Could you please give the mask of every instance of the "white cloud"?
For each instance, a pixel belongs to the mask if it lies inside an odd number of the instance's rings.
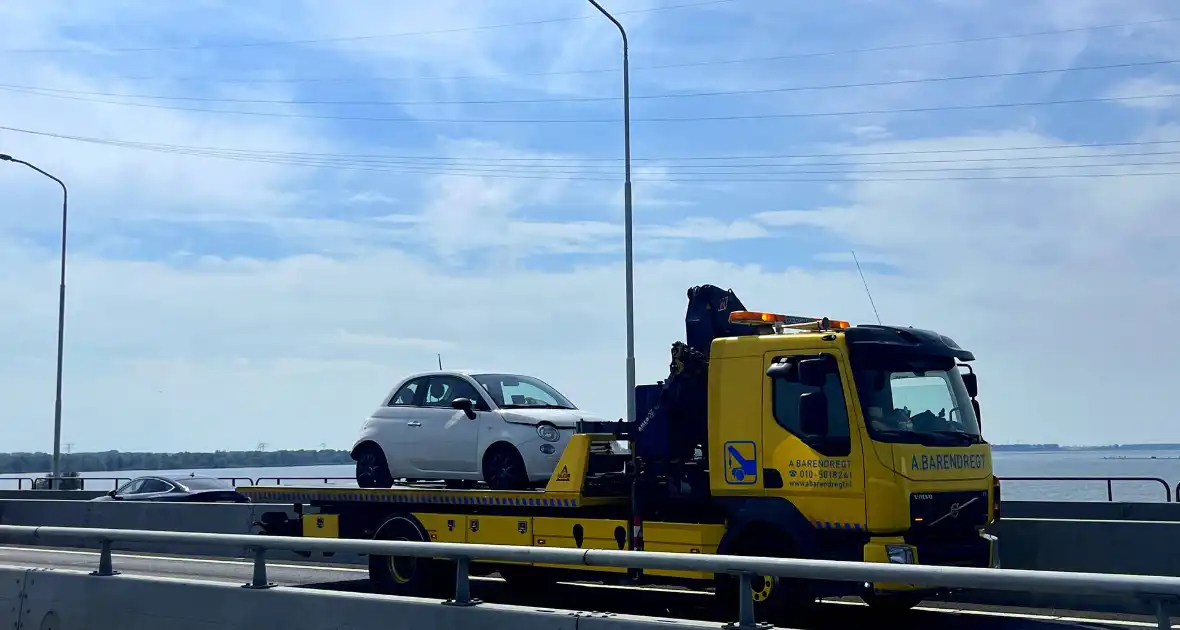
[[[76,212],[70,261],[64,432],[77,449],[199,449],[350,444],[357,424],[398,377],[437,365],[536,372],[587,408],[618,416],[624,404],[621,168],[585,165],[584,157],[618,157],[620,134],[614,126],[429,126],[222,115],[117,106],[0,92],[7,126],[86,136],[273,152],[288,159],[254,162],[141,151],[0,132],[0,150],[18,153],[71,182]],[[981,148],[1178,139],[1169,111],[1108,107],[1124,117],[1110,126],[1060,110],[735,123],[635,127],[635,192],[639,377],[646,383],[665,375],[668,344],[681,337],[685,288],[705,282],[734,288],[749,307],[866,321],[875,319],[847,251],[855,248],[885,322],[935,328],[978,354],[986,427],[993,440],[1086,442],[1171,440],[1162,393],[1175,377],[1178,343],[1161,334],[1180,301],[1177,281],[1180,185],[1170,176],[884,182],[907,170],[976,168],[971,177],[1077,173],[1063,164],[1107,163],[1143,147],[970,153]],[[33,55],[30,61],[0,61],[0,82],[92,91],[304,98],[466,99],[473,94],[613,94],[619,78],[611,73],[521,77],[519,67],[544,72],[613,67],[618,37],[604,20],[596,19],[546,25],[266,49],[127,55]],[[842,12],[783,5],[760,18],[800,30],[800,48],[734,2],[695,16],[675,11],[626,16],[638,65],[802,52],[1153,19],[1164,3],[1140,2],[1116,15],[1108,3],[1086,2],[1067,13],[1048,0],[1007,12],[985,3],[948,2],[928,20],[906,9],[874,7],[873,26],[892,19],[888,37],[837,21]],[[56,284],[56,192],[35,174],[0,164],[0,374],[7,400],[0,423],[12,449],[48,448],[51,432]],[[635,72],[645,91],[828,83],[1063,66],[1089,55],[1162,55],[1176,46],[1176,27],[1162,24],[1120,33],[1089,33],[826,59]],[[188,12],[127,0],[120,13],[150,25],[188,19],[195,34],[184,39],[136,26],[125,46],[247,39],[253,23],[262,39],[313,39],[537,20],[590,9],[542,2],[447,2],[418,5],[305,3],[268,22],[277,6],[221,4],[217,28]],[[1060,78],[1030,83],[919,84],[899,90],[829,91],[760,100],[687,101],[642,105],[681,116],[729,111],[843,110],[1042,97],[1066,88]],[[896,153],[847,159],[848,181],[777,184],[694,181],[684,163],[659,156],[842,152]],[[79,4],[0,7],[0,35],[7,47],[60,48],[112,27],[110,16]],[[499,76],[483,83],[418,81],[315,87],[278,83],[186,86],[167,70],[173,62],[177,76]],[[615,101],[598,106],[413,106],[380,114],[436,117],[617,115]],[[294,153],[431,155],[481,166],[385,165],[375,171],[315,169],[292,165]],[[1180,81],[1169,69],[1092,78],[1098,94]],[[271,110],[294,114],[346,111],[291,103]],[[1122,175],[1175,169],[1165,166],[1090,169]],[[544,159],[567,179],[530,179]],[[157,75],[162,83],[110,79],[117,74]],[[967,162],[974,157],[1047,159]]]

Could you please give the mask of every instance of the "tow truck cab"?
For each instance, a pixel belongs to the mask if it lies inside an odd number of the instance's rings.
[[[776,511],[799,514],[819,535],[814,541],[861,547],[858,560],[985,567],[994,565],[994,540],[981,531],[995,516],[999,485],[992,473],[990,446],[981,438],[976,378],[968,364],[975,357],[947,337],[927,330],[881,326],[856,326],[828,320],[827,330],[787,332],[791,318],[772,313],[734,313],[730,321],[753,320],[763,327],[759,334],[715,339],[711,345],[708,366],[708,430],[709,492],[715,499],[735,505],[737,521],[742,512],[774,506]]]

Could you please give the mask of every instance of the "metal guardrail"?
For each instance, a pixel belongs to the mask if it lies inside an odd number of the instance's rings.
[[[181,545],[219,545],[249,549],[254,555],[252,581],[243,586],[260,590],[271,587],[266,570],[266,552],[271,550],[342,553],[445,559],[456,562],[456,586],[451,605],[472,606],[480,603],[470,596],[469,569],[473,558],[485,561],[668,570],[686,570],[739,575],[739,628],[756,629],[751,584],[754,575],[861,583],[886,582],[924,586],[1028,592],[1136,596],[1156,603],[1158,627],[1170,629],[1170,610],[1180,598],[1180,577],[1129,575],[978,568],[659,552],[545,548],[499,545],[396,541],[327,539],[203,533],[87,528],[15,526],[0,525],[0,534],[29,539],[83,538],[100,542],[99,568],[90,575],[113,576],[112,545],[116,542],[150,542]]]
[[[341,477],[343,476],[295,476],[291,477],[259,477],[250,485],[268,485],[263,483],[274,481],[273,485],[282,485],[284,481],[290,481],[309,482],[313,481],[320,482],[327,486],[329,482],[338,481],[346,481],[355,484],[356,480],[354,476]]]
[[[999,478],[1001,482],[1102,482],[1106,485],[1107,502],[1114,502],[1114,483],[1143,482],[1158,484],[1164,488],[1166,502],[1180,502],[1180,481],[1174,487],[1167,481],[1158,477],[1124,476],[1004,476]],[[217,477],[236,485],[241,486],[282,485],[287,482],[314,482],[326,485],[333,482],[355,482],[355,478],[350,476],[279,476],[254,478],[242,476],[238,477]],[[110,489],[114,489],[133,478],[127,477],[75,477],[62,479],[63,484],[79,484],[78,490],[86,490],[86,483],[99,481],[114,482]],[[0,481],[16,481],[17,490],[32,490],[39,481],[48,481],[48,477],[0,477]]]
[[[116,489],[126,483],[132,481],[133,477],[62,477],[58,479],[58,486],[78,486],[74,488],[64,488],[75,490],[89,490],[86,486],[88,482],[113,482],[108,489]],[[53,478],[47,477],[17,477],[13,478],[0,478],[0,481],[8,481],[15,480],[17,484],[17,490],[30,490],[39,489],[35,487],[41,482],[49,483]],[[217,479],[229,482],[234,485],[258,485],[254,478],[242,476],[240,477],[217,477]],[[183,479],[184,475],[178,475],[176,479]],[[238,484],[242,481],[248,482],[244,484]],[[320,479],[316,477],[310,479]]]
[[[999,477],[1001,483],[1008,481],[1033,481],[1056,482],[1068,481],[1105,482],[1108,502],[1113,502],[1113,482],[1148,482],[1160,484],[1164,490],[1167,503],[1173,502],[1173,492],[1172,487],[1166,480],[1156,477],[1122,476],[1114,477],[1092,476],[1020,476],[1006,477]],[[1175,497],[1180,502],[1180,483],[1177,483]]]

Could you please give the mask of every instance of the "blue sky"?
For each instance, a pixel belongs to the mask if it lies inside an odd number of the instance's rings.
[[[303,1],[166,3],[114,0],[0,5],[0,151],[29,160],[68,181],[72,194],[64,440],[78,450],[350,446],[362,418],[400,377],[435,364],[533,373],[558,386],[582,407],[613,417],[623,414],[622,139],[618,32],[582,0]],[[977,0],[782,2],[767,0],[604,0],[627,27],[631,45],[638,370],[642,382],[664,376],[669,344],[682,336],[685,288],[704,282],[733,288],[750,308],[874,321],[849,251],[856,249],[884,321],[937,329],[977,352],[986,432],[993,441],[1179,441],[1162,396],[1177,374],[1179,342],[1152,331],[1169,325],[1176,308],[1180,186],[1179,173],[1180,20],[1164,0],[987,3]],[[6,402],[0,419],[7,451],[51,447],[58,193],[49,181],[9,163],[0,167],[0,375]]]

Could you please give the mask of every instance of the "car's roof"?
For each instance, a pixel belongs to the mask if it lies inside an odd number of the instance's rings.
[[[438,375],[454,375],[473,376],[489,374],[501,374],[513,376],[524,376],[532,378],[538,378],[528,374],[511,371],[491,370],[453,369],[445,370],[434,370],[418,372],[405,377],[403,380],[425,376]]]

